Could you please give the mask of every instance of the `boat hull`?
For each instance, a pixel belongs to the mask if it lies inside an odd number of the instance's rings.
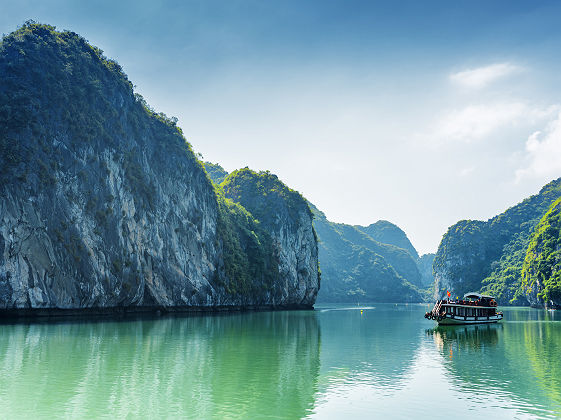
[[[502,314],[499,314],[491,316],[481,316],[477,317],[473,316],[451,316],[447,314],[447,316],[437,320],[438,325],[457,325],[480,324],[484,324],[495,323],[499,321],[503,318]]]

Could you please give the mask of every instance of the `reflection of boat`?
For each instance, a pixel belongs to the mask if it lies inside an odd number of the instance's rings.
[[[462,300],[453,301],[449,299],[441,300],[437,301],[431,312],[425,313],[425,318],[437,321],[439,325],[475,324],[486,323],[493,323],[499,321],[503,318],[503,313],[497,311],[497,304],[494,298],[490,296],[481,295],[477,293],[467,293]]]
[[[499,324],[486,324],[484,325],[468,325],[458,326],[454,328],[450,328],[445,326],[437,326],[426,331],[427,336],[432,336],[439,350],[443,350],[453,343],[456,343],[456,350],[460,348],[472,350],[479,350],[483,346],[496,346],[498,342],[498,333],[503,326]]]

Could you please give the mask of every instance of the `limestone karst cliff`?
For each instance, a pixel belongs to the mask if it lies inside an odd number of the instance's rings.
[[[117,63],[104,57],[102,52],[73,32],[57,32],[52,26],[28,23],[17,31],[4,37],[0,46],[0,252],[0,307],[4,310],[39,308],[77,309],[81,308],[200,307],[259,305],[310,307],[314,303],[318,285],[317,252],[311,217],[302,217],[301,213],[284,215],[279,228],[286,237],[261,246],[266,235],[252,237],[252,245],[258,248],[257,256],[244,238],[250,227],[259,225],[259,220],[215,189],[174,119],[152,110],[140,95],[134,93],[132,84]],[[289,251],[286,247],[303,241],[299,231],[306,231],[306,245]],[[301,271],[305,260],[307,273],[294,282],[293,273]],[[297,232],[281,224],[299,225]],[[281,258],[291,251],[294,258]]]
[[[500,304],[525,304],[538,302],[537,289],[530,295],[521,288],[523,266],[531,238],[540,220],[552,205],[561,195],[561,178],[550,182],[541,189],[539,193],[528,198],[487,221],[463,220],[450,227],[440,243],[433,265],[435,276],[435,297],[442,297],[446,290],[450,290],[454,296],[471,291],[481,291],[496,297]]]
[[[561,198],[555,201],[540,221],[530,239],[530,243],[527,249],[522,270],[522,277],[521,292],[532,306],[542,305],[555,308],[561,308]]]
[[[407,236],[398,226],[386,221],[380,221],[367,227],[330,222],[323,213],[312,204],[307,202],[314,216],[313,225],[318,237],[317,248],[322,276],[321,281],[322,286],[317,298],[318,302],[419,302],[427,296],[429,290],[422,290],[432,285],[432,256],[420,258]],[[220,188],[224,188],[230,198],[240,202],[254,214],[268,214],[264,206],[265,202],[273,203],[281,196],[289,197],[292,193],[284,187],[277,185],[276,177],[265,172],[255,173],[246,168],[235,172],[231,176],[218,164],[205,162],[205,167],[211,178]],[[272,229],[272,234],[282,237],[282,231],[275,227],[278,223],[275,218],[266,216],[261,219],[269,221],[262,226]],[[305,239],[285,249],[312,245],[311,239]],[[307,231],[307,223],[303,223],[305,230],[290,238],[310,238],[309,234],[301,234]],[[301,217],[307,218],[307,210],[301,203],[293,207],[300,208]],[[298,266],[311,267],[312,262],[300,262]],[[255,199],[263,196],[267,191],[267,200]],[[303,273],[312,272],[312,268],[306,268]],[[290,226],[282,222],[279,226]]]
[[[316,234],[312,224],[313,215],[307,203],[299,193],[287,187],[274,175],[268,172],[256,172],[246,168],[231,172],[220,185],[227,198],[242,205],[246,209],[260,222],[256,232],[263,231],[261,243],[265,244],[269,241],[278,261],[278,280],[272,283],[274,288],[278,289],[276,295],[281,295],[283,300],[291,303],[304,302],[314,302],[318,293],[320,280],[318,272],[318,248]]]

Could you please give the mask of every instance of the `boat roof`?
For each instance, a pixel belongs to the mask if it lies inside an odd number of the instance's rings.
[[[494,299],[494,297],[486,295],[484,295],[474,292],[469,292],[464,295],[464,298],[471,298],[482,299],[480,298]]]

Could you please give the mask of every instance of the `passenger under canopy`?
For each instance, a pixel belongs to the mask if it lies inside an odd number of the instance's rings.
[[[464,299],[466,298],[471,299],[475,299],[479,300],[480,299],[490,299],[488,300],[494,299],[493,297],[473,292],[469,292],[464,295]]]

